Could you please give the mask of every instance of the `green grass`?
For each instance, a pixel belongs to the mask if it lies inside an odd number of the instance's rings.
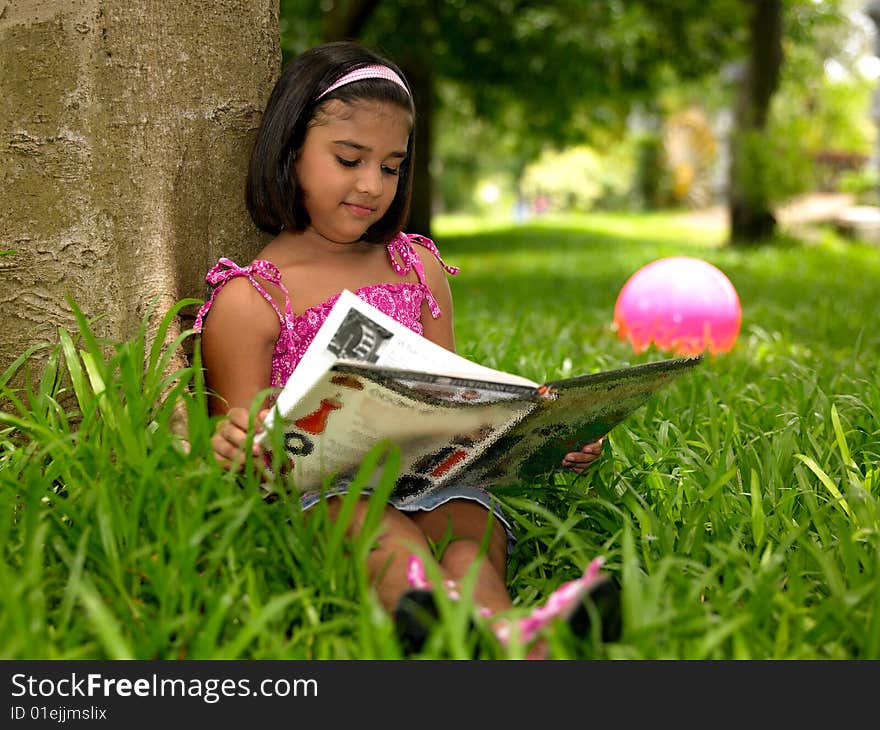
[[[743,307],[743,327],[734,351],[713,358],[612,431],[601,460],[586,476],[539,488],[524,486],[502,492],[519,534],[507,577],[519,612],[528,609],[600,553],[623,588],[624,630],[620,642],[576,641],[560,626],[548,638],[559,658],[787,658],[880,659],[880,409],[880,251],[825,235],[817,244],[792,241],[742,251],[723,248],[719,229],[689,227],[680,215],[654,215],[544,219],[517,228],[474,229],[453,220],[440,221],[435,236],[447,261],[463,268],[453,283],[458,351],[485,364],[542,380],[666,357],[657,351],[636,355],[612,330],[613,304],[622,285],[638,267],[664,255],[694,255],[720,266],[737,288]],[[224,473],[212,460],[199,363],[166,376],[174,348],[152,347],[143,335],[123,343],[97,342],[84,318],[77,333],[64,333],[31,364],[27,352],[0,380],[0,541],[0,657],[9,658],[392,658],[400,656],[391,623],[369,590],[362,560],[376,534],[375,523],[355,542],[320,510],[304,521],[294,498],[265,502],[254,479]],[[449,620],[424,651],[425,658],[507,657],[488,636],[466,632],[471,601],[442,604]],[[385,490],[394,481],[394,453],[378,447],[362,468],[365,477],[378,470]],[[179,432],[182,416],[190,423],[185,440]]]

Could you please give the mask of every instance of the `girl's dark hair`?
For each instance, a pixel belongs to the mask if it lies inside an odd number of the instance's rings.
[[[311,222],[304,203],[304,193],[296,177],[294,161],[303,144],[310,124],[326,102],[335,99],[348,103],[367,100],[393,103],[409,111],[416,118],[412,96],[395,83],[384,79],[364,79],[341,86],[317,101],[318,96],[335,81],[356,68],[377,64],[389,67],[410,87],[397,65],[353,42],[333,42],[311,48],[289,62],[276,83],[266,107],[251,155],[245,193],[247,208],[255,224],[263,231],[276,234],[285,229],[296,232],[303,231]],[[370,242],[387,242],[401,231],[407,220],[412,186],[414,135],[412,130],[407,145],[407,155],[399,167],[397,192],[386,214],[363,233],[362,240]]]

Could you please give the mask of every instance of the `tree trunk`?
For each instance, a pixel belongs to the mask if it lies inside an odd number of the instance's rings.
[[[243,184],[251,145],[263,106],[280,69],[276,0],[242,3],[231,0],[199,0],[187,3],[159,0],[146,4],[115,0],[83,0],[73,3],[15,0],[0,12],[0,169],[0,248],[15,251],[0,257],[0,370],[32,343],[54,339],[58,326],[73,327],[67,295],[90,317],[102,316],[95,333],[121,341],[136,331],[149,304],[155,300],[160,314],[181,297],[205,295],[204,272],[221,254],[247,262],[263,239],[250,222],[243,201]]]
[[[379,0],[352,0],[348,2],[336,2],[332,3],[324,18],[324,29],[323,34],[326,41],[337,41],[354,39],[360,36],[364,27],[379,4]]]
[[[436,15],[436,9],[433,3],[428,4],[414,21],[419,31],[420,42],[408,44],[402,56],[393,59],[398,63],[412,86],[417,113],[414,158],[413,191],[407,230],[427,236],[431,236],[431,219],[433,187],[430,171],[432,155],[434,104],[434,79],[430,55],[430,32],[426,29],[434,25],[430,22]],[[364,28],[380,4],[380,0],[351,0],[332,4],[324,19],[324,37],[326,41],[355,39],[362,35]]]
[[[749,55],[741,81],[734,117],[734,129],[731,139],[731,159],[729,184],[730,242],[735,245],[752,244],[771,237],[775,231],[776,220],[771,207],[767,178],[767,167],[770,162],[764,135],[772,97],[778,87],[783,58],[782,43],[782,0],[745,0],[749,7]]]
[[[433,145],[433,122],[435,114],[434,79],[430,59],[416,54],[422,48],[416,47],[413,55],[402,60],[401,66],[412,87],[417,113],[414,158],[413,181],[413,189],[408,226],[409,231],[431,237],[431,230],[433,188],[431,165]]]

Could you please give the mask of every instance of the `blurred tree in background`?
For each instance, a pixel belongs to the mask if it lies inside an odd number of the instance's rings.
[[[496,178],[515,200],[536,174],[524,175],[539,159],[559,161],[564,149],[574,146],[602,179],[563,198],[581,207],[588,196],[596,206],[618,204],[704,204],[711,196],[712,185],[729,193],[733,241],[758,239],[773,231],[773,204],[812,179],[812,155],[827,147],[864,148],[864,139],[851,131],[848,139],[819,139],[806,127],[811,115],[798,106],[809,89],[815,128],[834,129],[836,124],[815,124],[819,119],[853,112],[823,90],[824,68],[829,58],[841,57],[845,45],[847,0],[683,0],[672,4],[661,0],[591,2],[560,0],[538,3],[518,0],[281,0],[281,43],[287,58],[323,40],[357,39],[399,62],[413,85],[419,111],[414,196],[410,228],[429,234],[431,211],[472,207],[479,182]],[[730,178],[710,185],[708,163],[723,156],[704,133],[696,136],[703,149],[672,161],[674,170],[664,171],[673,148],[667,119],[687,111],[704,114],[708,123],[727,112]],[[629,196],[622,195],[602,169],[620,170],[619,157],[626,150],[634,175]],[[778,89],[787,104],[778,115],[773,101]],[[769,140],[772,133],[788,146],[785,155]],[[805,128],[795,141],[790,137],[798,122]],[[583,148],[590,147],[599,157],[585,155]],[[861,91],[850,95],[855,104]]]
[[[747,58],[741,69],[738,92],[734,107],[734,127],[731,137],[731,154],[728,191],[731,229],[730,239],[734,243],[753,242],[770,238],[774,231],[776,220],[772,211],[769,168],[772,164],[772,156],[764,142],[771,101],[779,85],[783,61],[783,0],[743,0],[749,11],[747,21],[748,29]]]

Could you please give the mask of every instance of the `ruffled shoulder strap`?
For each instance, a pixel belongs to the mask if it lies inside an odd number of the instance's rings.
[[[442,259],[436,246],[432,240],[418,234],[409,234],[401,232],[387,244],[387,248],[392,266],[398,274],[404,276],[414,269],[421,283],[425,286],[426,298],[432,315],[435,319],[440,316],[441,312],[438,304],[426,282],[424,268],[418,255],[413,248],[412,244],[417,243],[432,253],[447,272],[452,275],[458,274],[460,268],[453,266],[447,265]]]
[[[280,270],[271,262],[264,260],[256,260],[247,266],[241,267],[228,258],[220,258],[215,266],[211,268],[205,276],[205,280],[212,289],[209,298],[201,307],[196,317],[193,329],[198,333],[202,331],[204,319],[218,294],[229,280],[238,277],[246,277],[253,286],[272,307],[278,316],[282,326],[285,322],[285,317],[279,310],[273,298],[256,277],[259,277],[280,288],[285,298],[285,308],[288,319],[292,312],[289,294],[281,279]]]

